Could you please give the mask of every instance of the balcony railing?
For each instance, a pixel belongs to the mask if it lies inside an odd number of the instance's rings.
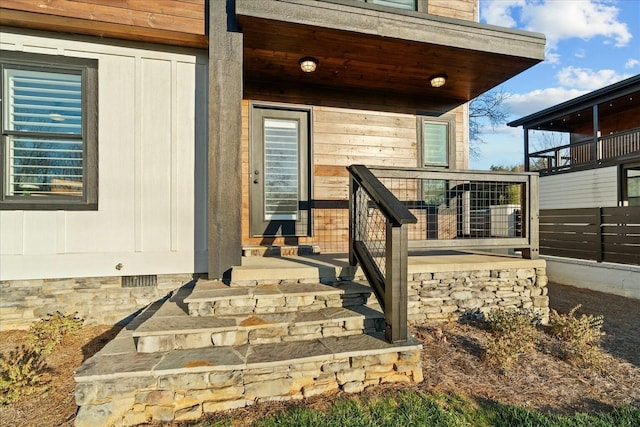
[[[557,173],[574,169],[588,168],[603,162],[615,160],[631,155],[638,155],[640,151],[640,127],[626,131],[600,137],[597,141],[591,139],[560,146],[528,154],[530,170],[539,172],[543,174]]]
[[[513,248],[521,250],[523,258],[538,258],[538,175],[533,173],[486,172],[455,172],[421,169],[370,168],[360,165],[348,166],[350,177],[349,259],[352,265],[360,264],[384,312],[387,325],[386,337],[391,343],[407,340],[407,277],[408,257],[411,251]]]

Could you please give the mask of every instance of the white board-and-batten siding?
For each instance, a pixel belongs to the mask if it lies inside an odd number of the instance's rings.
[[[618,188],[617,167],[607,167],[541,177],[539,183],[539,199],[540,209],[559,209],[605,207],[616,207],[618,200]]]
[[[153,48],[149,45],[113,43],[90,38],[60,38],[42,33],[18,33],[0,32],[0,49],[7,50],[98,59],[98,124],[98,211],[0,211],[0,280],[185,273],[206,271],[206,160],[196,160],[196,154],[206,154],[206,106],[207,52],[187,50]]]

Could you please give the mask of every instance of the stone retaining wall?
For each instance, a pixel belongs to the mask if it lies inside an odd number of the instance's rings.
[[[223,371],[191,372],[187,369],[170,374],[100,380],[77,383],[75,397],[80,408],[75,421],[75,427],[112,426],[133,426],[151,421],[160,422],[195,420],[207,413],[243,407],[259,402],[300,399],[326,393],[341,391],[352,393],[360,392],[368,386],[392,382],[421,382],[423,378],[420,359],[421,350],[412,350],[369,355],[355,355],[335,358],[323,361],[303,360],[295,363],[272,366],[249,366],[245,369],[231,369]]]
[[[157,285],[141,287],[123,287],[121,276],[111,277],[76,278],[0,281],[0,330],[25,329],[33,322],[45,317],[50,313],[57,311],[67,314],[77,313],[77,316],[85,320],[85,324],[100,324],[111,325],[124,322],[140,309],[161,298],[171,291],[192,280],[192,274],[178,274],[174,275],[158,275]]]
[[[479,312],[485,314],[495,308],[508,308],[529,309],[539,315],[543,323],[548,322],[549,312],[549,303],[546,271],[545,267],[531,267],[529,268],[513,268],[422,273],[409,274],[408,299],[408,315],[410,323],[418,323],[429,320],[453,320],[470,312]]]

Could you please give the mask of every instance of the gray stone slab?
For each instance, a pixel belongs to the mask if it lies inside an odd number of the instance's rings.
[[[187,315],[189,314],[182,309],[175,301],[170,300],[166,300],[158,309],[154,314],[154,316],[178,316]]]
[[[130,333],[125,336],[121,336],[119,335],[103,347],[98,354],[102,356],[120,354],[135,353],[136,349],[134,340]]]
[[[122,353],[124,354],[97,355],[85,361],[76,371],[75,376],[77,381],[85,381],[105,379],[116,377],[124,377],[144,375],[150,374],[156,365],[162,360],[165,355],[164,353]]]
[[[251,346],[247,355],[247,368],[256,368],[280,365],[284,363],[297,362],[303,360],[307,361],[324,360],[331,357],[331,350],[318,339],[305,341],[280,343],[274,344],[267,344]]]
[[[282,292],[286,294],[286,296],[305,296],[309,295],[332,294],[338,294],[341,292],[339,290],[331,286],[318,283],[296,283],[292,284],[286,284],[278,285]]]
[[[227,289],[230,287],[218,280],[198,279],[194,288],[194,290],[208,290],[223,289]]]
[[[280,296],[282,296],[282,292],[278,285],[261,285],[255,287],[251,289],[251,294],[256,297]]]
[[[362,314],[356,312],[344,307],[331,307],[316,311],[298,312],[295,321],[296,325],[305,325],[317,323],[323,323],[329,321],[335,321],[348,320],[362,318]]]
[[[184,299],[184,303],[203,302],[239,298],[245,298],[249,296],[251,289],[247,288],[230,288],[228,287],[223,289],[199,290],[195,289],[190,296]]]
[[[244,368],[244,361],[232,347],[217,347],[215,348],[203,348],[197,349],[175,350],[167,353],[160,363],[154,368],[154,373],[159,374],[188,373],[214,371],[231,370]]]
[[[183,334],[205,332],[217,332],[223,330],[235,329],[237,326],[237,321],[233,318],[227,318],[208,316],[196,317],[185,315],[177,317],[152,317],[139,326],[133,333],[134,337],[158,335]]]
[[[411,337],[407,343],[397,344],[388,343],[384,338],[384,333],[375,333],[367,335],[358,335],[339,337],[328,337],[319,339],[336,357],[345,356],[363,356],[386,353],[392,351],[398,352],[410,350],[421,349],[422,347],[416,339]]]
[[[287,313],[270,313],[250,314],[234,316],[237,322],[239,328],[248,329],[257,329],[267,327],[272,327],[278,325],[287,325],[295,321],[296,315],[297,314],[289,312]]]
[[[353,307],[349,307],[349,309],[355,312],[359,313],[363,315],[367,318],[384,318],[384,314],[379,308],[377,309],[372,308],[374,307],[364,306],[351,306]]]
[[[338,283],[331,285],[341,290],[346,294],[365,293],[371,293],[372,291],[371,287],[366,284],[364,284],[348,281],[350,282],[344,282]]]

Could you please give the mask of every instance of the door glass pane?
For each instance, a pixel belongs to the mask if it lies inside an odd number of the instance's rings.
[[[448,125],[445,123],[431,123],[425,122],[423,125],[424,162],[425,166],[433,165],[442,166],[448,166]]]
[[[298,212],[299,188],[299,164],[298,121],[282,119],[264,119],[264,126],[264,205],[265,220],[297,220]]]

